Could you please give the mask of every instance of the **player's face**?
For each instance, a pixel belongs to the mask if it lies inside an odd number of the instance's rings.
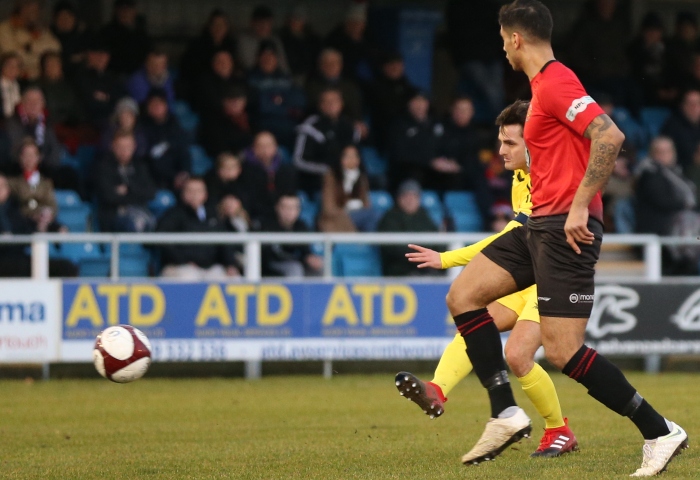
[[[504,45],[503,49],[506,54],[506,57],[509,63],[514,70],[519,71],[521,70],[520,63],[517,57],[517,51],[515,43],[513,33],[506,32],[501,26],[500,33]]]
[[[522,127],[519,125],[505,125],[500,129],[498,137],[500,142],[499,154],[503,157],[505,169],[512,171],[520,169],[527,170],[526,152],[526,148],[522,133]]]

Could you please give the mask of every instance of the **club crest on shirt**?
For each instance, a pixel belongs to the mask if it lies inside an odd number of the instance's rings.
[[[580,113],[586,110],[588,104],[595,103],[595,100],[590,96],[584,96],[573,101],[569,109],[567,110],[566,117],[570,122],[573,122],[576,116]]]

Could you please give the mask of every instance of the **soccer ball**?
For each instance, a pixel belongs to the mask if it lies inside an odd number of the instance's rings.
[[[93,359],[95,367],[102,376],[116,383],[127,383],[141,378],[147,371],[151,363],[151,346],[150,342],[144,333],[130,325],[118,325],[103,330],[97,337],[93,352]]]

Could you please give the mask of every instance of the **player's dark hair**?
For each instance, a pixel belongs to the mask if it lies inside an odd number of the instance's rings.
[[[551,14],[549,10],[544,4],[537,0],[516,0],[511,3],[502,6],[499,12],[499,23],[505,30],[512,31],[520,30],[523,34],[528,35],[542,41],[551,42],[553,26],[553,22]]]
[[[515,102],[508,106],[500,113],[496,119],[495,124],[502,129],[506,126],[511,125],[519,125],[524,129],[527,114],[530,103],[528,101],[516,100]]]

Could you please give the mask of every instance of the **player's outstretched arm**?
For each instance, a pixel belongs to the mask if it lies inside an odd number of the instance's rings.
[[[418,263],[417,268],[427,268],[442,269],[442,262],[440,258],[440,254],[436,251],[418,245],[410,244],[407,246],[411,249],[416,251],[414,252],[406,253],[405,256],[411,263]]]
[[[587,229],[588,215],[588,206],[598,191],[602,190],[613,171],[615,163],[624,139],[624,135],[609,117],[605,114],[601,114],[592,120],[583,135],[591,141],[590,157],[585,175],[577,190],[564,228],[569,245],[578,253],[581,253],[577,243],[592,244],[595,236]]]
[[[445,269],[454,267],[467,265],[479,252],[489,244],[509,230],[522,226],[520,222],[513,220],[507,224],[505,228],[500,232],[490,236],[474,244],[462,248],[441,253],[417,245],[409,244],[408,247],[417,251],[405,254],[406,258],[413,263],[418,263],[418,268],[426,268]]]

